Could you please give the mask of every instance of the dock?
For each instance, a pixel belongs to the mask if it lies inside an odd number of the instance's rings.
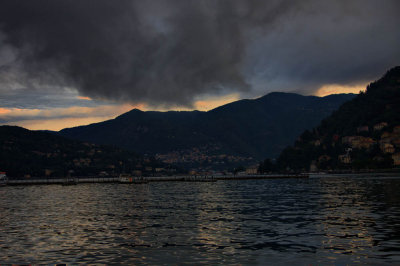
[[[290,175],[284,174],[277,174],[273,175],[236,175],[214,176],[157,176],[141,177],[141,179],[147,182],[215,182],[219,180],[246,180],[269,179],[296,178],[308,178],[310,175],[302,174],[294,174]],[[52,185],[57,184],[61,185],[65,183],[66,178],[33,178],[29,179],[9,179],[6,184],[12,186],[23,185]],[[75,177],[76,184],[93,183],[119,183],[119,177]]]

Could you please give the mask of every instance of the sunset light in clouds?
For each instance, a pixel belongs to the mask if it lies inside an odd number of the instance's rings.
[[[11,112],[11,110],[9,109],[4,108],[0,108],[0,116]]]
[[[235,101],[239,99],[239,94],[230,94],[225,96],[215,97],[208,97],[202,100],[199,100],[194,103],[193,108],[183,107],[175,107],[170,109],[166,108],[158,108],[150,106],[144,103],[134,104],[107,104],[90,107],[73,106],[65,108],[32,109],[10,108],[0,108],[0,120],[13,121],[6,124],[10,125],[18,125],[33,130],[53,130],[57,131],[66,128],[100,122],[106,120],[112,119],[135,108],[144,111],[156,110],[157,111],[167,111],[171,110],[184,111],[198,110],[203,111],[207,111],[222,105]],[[90,97],[78,96],[79,100],[94,101]]]
[[[27,107],[23,108],[3,107],[0,108],[0,124],[4,124],[21,126],[33,130],[53,130],[57,131],[66,128],[90,124],[112,119],[135,108],[144,111],[190,111],[195,110],[204,111],[208,111],[228,103],[236,101],[242,98],[239,93],[228,93],[228,94],[216,96],[211,95],[197,98],[193,102],[192,107],[175,105],[173,106],[153,106],[146,103],[120,103],[106,100],[102,101],[79,95],[67,97],[78,100],[77,104],[69,107],[61,107],[51,106],[39,108],[31,108]],[[348,85],[329,84],[324,85],[315,91],[314,95],[321,97],[332,94],[345,93],[357,93],[364,91],[369,81],[364,84]],[[251,98],[261,97],[262,95]]]
[[[134,105],[124,104],[122,105],[108,105],[93,107],[73,107],[63,108],[41,109],[26,109],[12,108],[8,109],[2,108],[0,110],[0,119],[13,121],[6,124],[21,126],[33,130],[60,130],[64,128],[94,123],[114,118],[117,116],[134,108],[141,108],[145,105]]]
[[[240,99],[240,95],[236,93],[232,94],[231,94],[219,97],[212,97],[202,100],[196,101],[195,104],[195,109],[198,110],[203,111],[207,111],[213,109],[217,107],[231,102],[236,101]]]
[[[89,100],[87,101],[93,100],[89,97],[81,96],[77,96],[78,99],[83,100]]]
[[[368,82],[364,84],[352,85],[346,85],[330,84],[324,85],[318,89],[315,93],[315,95],[321,97],[333,94],[346,93],[352,93],[357,94],[361,91],[365,91],[367,86]]]

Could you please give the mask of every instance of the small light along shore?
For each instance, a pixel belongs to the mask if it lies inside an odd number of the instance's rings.
[[[307,178],[310,176],[307,174],[267,174],[265,175],[236,175],[214,176],[160,176],[138,177],[133,177],[132,182],[127,184],[139,184],[135,181],[158,182],[215,182],[219,180],[243,180],[266,179],[294,178]],[[12,186],[19,185],[49,185],[54,184],[65,185],[67,181],[71,180],[71,178],[32,178],[28,179],[9,179],[6,184]],[[120,183],[119,177],[73,177],[74,184],[93,183]]]

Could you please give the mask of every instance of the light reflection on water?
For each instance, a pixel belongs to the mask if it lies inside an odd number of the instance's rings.
[[[0,187],[0,263],[103,263],[198,264],[202,263],[237,264],[285,264],[292,262],[299,264],[331,264],[366,263],[371,264],[400,263],[400,179],[392,178],[318,178],[308,179],[230,181],[219,181],[215,183],[153,183],[137,185],[107,184],[80,184],[76,186],[54,186]]]

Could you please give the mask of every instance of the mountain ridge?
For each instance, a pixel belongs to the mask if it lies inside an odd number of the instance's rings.
[[[244,99],[215,108],[206,112],[200,111],[169,111],[165,112],[133,110],[120,115],[114,119],[85,126],[63,129],[58,134],[71,138],[101,144],[113,145],[140,153],[153,155],[162,158],[169,157],[180,158],[182,163],[185,163],[185,158],[194,157],[201,165],[211,160],[216,160],[213,156],[231,158],[220,161],[222,165],[226,165],[230,162],[246,164],[257,160],[267,154],[276,155],[294,139],[294,133],[299,133],[311,125],[315,125],[337,108],[340,104],[354,97],[354,94],[340,94],[322,97],[310,96],[304,96],[292,93],[275,92],[256,99]],[[178,159],[171,162],[177,163]],[[190,159],[186,159],[189,165]]]

